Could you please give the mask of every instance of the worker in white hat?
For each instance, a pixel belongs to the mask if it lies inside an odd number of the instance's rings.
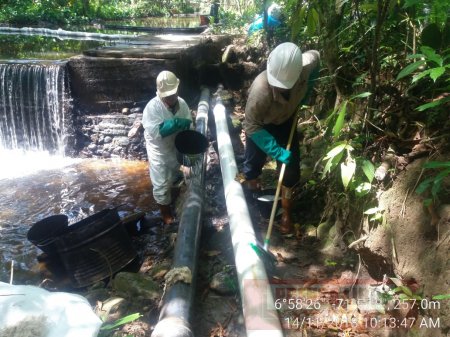
[[[157,90],[156,97],[149,101],[144,110],[143,114],[142,123],[145,130],[146,147],[148,156],[150,176],[153,188],[153,195],[156,202],[158,203],[163,221],[166,224],[173,222],[174,218],[171,209],[172,198],[171,197],[171,188],[173,183],[180,174],[180,165],[176,158],[175,137],[178,132],[184,130],[189,129],[192,122],[192,118],[190,110],[186,103],[178,94],[179,79],[171,71],[161,71],[157,77],[156,82]]]
[[[300,177],[300,159],[298,133],[295,131],[290,150],[286,150],[291,127],[294,120],[294,115],[299,104],[308,104],[313,85],[318,76],[320,59],[319,53],[313,49],[302,54],[299,47],[291,42],[279,44],[270,54],[267,63],[267,69],[257,76],[249,90],[249,94],[245,110],[245,119],[244,126],[246,134],[245,159],[243,171],[245,178],[244,187],[248,190],[257,192],[260,187],[259,177],[268,155],[276,160],[279,168],[285,162],[286,168],[282,183],[282,204],[283,212],[279,230],[284,234],[291,232],[293,228],[292,214],[292,188],[298,181]]]

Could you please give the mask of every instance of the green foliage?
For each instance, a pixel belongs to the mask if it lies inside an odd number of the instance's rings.
[[[318,10],[313,2],[304,2],[303,5],[299,6],[299,3],[295,1],[288,1],[288,5],[292,8],[290,19],[291,35],[291,41],[296,41],[306,37],[312,37],[320,32],[320,15]]]
[[[422,45],[431,47],[432,48],[436,50],[440,49],[440,48],[443,44],[443,35],[437,24],[433,23],[428,25],[423,29],[420,37]]]
[[[383,214],[384,210],[378,207],[372,207],[363,212],[364,215],[368,215],[368,219],[370,222],[381,223],[385,222],[385,218]]]
[[[368,194],[370,192],[375,170],[374,165],[368,160],[361,156],[355,156],[352,154],[359,145],[357,139],[349,140],[335,142],[341,138],[347,138],[348,134],[344,132],[347,114],[348,114],[347,107],[353,104],[354,99],[370,97],[371,93],[366,92],[353,96],[347,100],[343,101],[341,105],[333,110],[326,121],[327,128],[332,132],[326,131],[334,142],[332,147],[323,158],[326,163],[322,173],[322,179],[339,168],[340,174],[340,179],[345,190],[349,190],[354,192],[356,196],[361,197]]]
[[[95,19],[103,19],[107,20],[153,16],[160,16],[168,14],[170,10],[182,13],[188,13],[194,10],[187,2],[182,0],[169,3],[163,0],[149,2],[144,0],[39,0],[35,1],[31,0],[27,0],[11,1],[7,0],[5,5],[0,7],[0,22],[6,22],[15,25],[32,25],[45,23],[47,25],[64,25],[83,24]]]
[[[222,26],[220,29],[223,31],[234,31],[238,30],[242,33],[247,33],[244,32],[244,28],[248,23],[252,21],[255,16],[257,12],[257,7],[249,6],[240,12],[233,10],[225,10],[219,9],[220,22]]]
[[[101,19],[108,20],[114,20],[126,18],[131,18],[131,19],[144,17],[151,16],[162,16],[168,14],[170,9],[167,7],[162,7],[159,3],[139,1],[135,2],[131,2],[131,4],[129,0],[123,0],[116,3],[106,3],[99,7],[96,17]],[[177,12],[181,10],[177,7],[178,3],[174,3],[172,9],[176,9]]]
[[[444,56],[439,55],[433,48],[426,46],[422,46],[420,49],[422,53],[408,56],[409,59],[413,58],[415,59],[420,58],[420,60],[412,63],[407,66],[397,75],[397,81],[413,74],[411,83],[414,84],[422,80],[431,79],[436,87],[433,88],[434,95],[439,97],[431,97],[432,101],[428,103],[422,104],[415,109],[419,111],[423,111],[441,106],[450,101],[450,97],[446,96],[441,96],[440,93],[448,90],[448,85],[450,82],[450,49],[444,52]]]
[[[118,319],[112,323],[106,323],[102,324],[98,337],[105,337],[110,336],[113,331],[118,328],[128,323],[132,322],[141,317],[142,317],[142,315],[138,313],[134,313]]]
[[[341,105],[334,110],[327,119],[328,125],[332,125],[334,121],[334,125],[332,129],[333,137],[338,138],[341,134],[344,124],[347,113],[347,106],[352,103],[353,100],[357,98],[365,98],[371,95],[368,91],[360,94],[353,96],[349,99],[344,101]],[[336,116],[337,113],[337,118]]]
[[[351,142],[337,142],[327,153],[323,159],[326,163],[322,173],[322,180],[329,174],[339,169],[340,173],[340,179],[345,190],[355,191],[354,192],[356,196],[361,197],[368,194],[371,190],[371,184],[374,177],[375,167],[370,161],[360,156],[356,157],[351,154],[355,149],[350,144]]]
[[[442,26],[446,24],[447,18],[450,8],[450,3],[445,0],[429,0],[425,1],[419,0],[405,0],[404,4],[402,8],[412,15],[413,15],[415,20],[425,20],[437,24],[438,26]]]
[[[441,294],[439,295],[435,295],[431,298],[434,300],[446,300],[450,299],[450,294]]]
[[[324,262],[325,266],[331,267],[335,267],[337,264],[338,263],[332,260],[327,258]]]
[[[430,190],[432,198],[428,198],[424,200],[424,204],[427,206],[431,204],[434,200],[438,200],[440,193],[442,189],[442,183],[444,179],[450,175],[450,161],[444,162],[432,161],[424,164],[423,169],[434,169],[438,170],[438,173],[422,181],[416,189],[416,193],[421,194]]]
[[[394,283],[396,286],[393,290],[393,292],[397,295],[400,300],[416,300],[420,301],[423,297],[422,294],[414,293],[408,286],[403,284],[403,283],[400,279],[396,278],[390,278]]]

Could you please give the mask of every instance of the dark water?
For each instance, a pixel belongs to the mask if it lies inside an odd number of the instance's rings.
[[[0,60],[62,60],[81,54],[85,50],[101,47],[114,45],[118,43],[129,43],[135,36],[147,33],[132,32],[125,30],[107,29],[108,25],[154,27],[177,28],[191,28],[200,26],[200,20],[198,16],[193,17],[147,18],[123,21],[110,21],[95,26],[73,27],[62,30],[60,35],[56,29],[46,32],[39,32],[39,29],[31,28],[29,32],[22,32],[18,34],[4,30],[0,31]],[[98,34],[90,37],[89,33]],[[71,31],[78,36],[71,35]],[[84,37],[82,32],[87,33]]]
[[[31,225],[44,218],[56,214],[66,214],[69,218],[69,223],[74,223],[100,210],[124,204],[119,210],[122,217],[137,211],[152,211],[156,210],[152,195],[148,171],[148,166],[146,162],[82,159],[62,160],[54,159],[53,168],[43,169],[46,161],[51,166],[52,157],[46,157],[41,164],[31,158],[26,165],[26,161],[21,165],[29,167],[19,168],[15,171],[9,164],[9,170],[16,172],[0,172],[0,281],[9,281],[11,260],[14,260],[14,283],[24,283],[39,280],[38,264],[36,258],[41,251],[32,245],[26,238],[27,232]],[[34,164],[40,164],[41,168],[34,172],[30,167]],[[5,157],[0,153],[1,166],[5,166]],[[10,173],[11,178],[3,178]]]
[[[27,35],[0,35],[0,59],[6,60],[13,59],[17,60],[28,59],[51,60],[57,60],[66,59],[73,56],[82,54],[83,51],[88,49],[115,44],[112,42],[69,39],[63,40],[59,38],[46,36],[36,35],[31,36]]]

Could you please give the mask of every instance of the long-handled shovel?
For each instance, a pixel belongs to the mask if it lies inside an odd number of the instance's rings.
[[[269,244],[273,226],[275,216],[282,183],[286,167],[284,162],[281,167],[274,200],[271,212],[268,229],[266,235],[264,242],[264,251],[268,251]],[[289,136],[287,145],[286,150],[290,150],[293,137],[297,126],[298,114],[299,109],[298,108],[294,116],[292,125]]]

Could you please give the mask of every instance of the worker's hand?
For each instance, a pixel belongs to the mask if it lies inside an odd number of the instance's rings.
[[[280,148],[279,154],[276,157],[275,155],[275,159],[287,165],[289,164],[291,159],[292,155],[291,151]]]
[[[175,118],[175,122],[179,130],[185,130],[190,128],[190,125],[192,121],[190,119],[182,118]]]

